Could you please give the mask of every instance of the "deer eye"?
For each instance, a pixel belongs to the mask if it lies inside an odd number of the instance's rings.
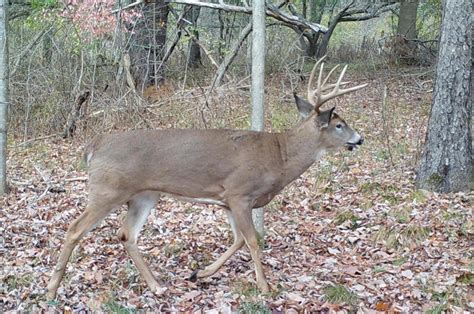
[[[342,125],[343,124],[339,123],[337,124],[336,125],[337,130],[338,129],[342,129]]]

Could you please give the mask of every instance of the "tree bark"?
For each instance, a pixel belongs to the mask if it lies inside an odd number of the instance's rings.
[[[169,8],[167,0],[154,0],[153,2],[143,6],[143,17],[139,19],[134,29],[135,33],[134,40],[131,44],[130,53],[132,64],[132,74],[134,78],[136,87],[143,91],[147,87],[153,85],[159,85],[164,79],[164,66],[162,66],[162,60],[164,56],[166,47],[166,37]]]
[[[441,30],[435,87],[433,98],[433,104],[430,115],[424,151],[418,173],[417,183],[420,188],[442,192],[455,192],[472,188],[472,174],[473,170],[471,125],[472,121],[472,84],[472,2],[468,0],[448,0],[445,5]]]
[[[418,0],[412,1],[402,1],[400,4],[399,17],[397,29],[397,36],[394,42],[393,51],[396,56],[408,63],[416,63],[418,59],[417,52],[417,46],[414,40],[417,40],[417,30],[416,26],[417,14],[417,10],[419,2]]]
[[[302,0],[302,15],[305,20],[307,17],[307,0]]]
[[[193,68],[197,68],[202,64],[201,59],[201,49],[197,42],[199,41],[199,33],[197,29],[197,21],[199,17],[201,7],[196,6],[192,6],[189,10],[185,17],[185,18],[191,22],[193,27],[192,32],[193,37],[191,39],[189,43],[189,52],[187,61],[189,67]]]
[[[416,22],[417,16],[418,0],[413,1],[401,1],[400,4],[399,17],[397,29],[397,34],[409,40],[417,39],[417,35]]]
[[[310,4],[310,9],[309,20],[314,23],[321,24],[322,17],[324,12],[324,9],[326,5],[326,0],[313,0]],[[319,32],[317,33],[312,33],[306,36],[307,44],[306,42],[305,52],[306,56],[311,57],[315,56],[318,48],[318,41],[320,37],[321,33]]]
[[[4,0],[0,0],[0,195],[7,193],[6,174],[7,144],[7,125],[8,117],[9,95],[9,82],[8,59],[9,55],[8,48],[8,42],[7,38],[8,34],[7,23],[8,12],[7,14],[8,1]]]
[[[265,10],[265,0],[253,0],[252,3],[253,8],[252,21],[253,26],[252,41],[252,87],[251,91],[252,95],[252,106],[251,129],[257,131],[263,131],[264,127],[264,87],[265,65],[265,43],[266,39]],[[264,235],[264,213],[263,208],[258,208],[253,210],[254,218],[254,222],[256,230],[262,239]]]

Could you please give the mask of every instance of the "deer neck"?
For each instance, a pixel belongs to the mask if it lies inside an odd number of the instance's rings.
[[[285,156],[284,160],[286,176],[290,183],[304,172],[317,160],[325,153],[324,142],[319,131],[314,124],[314,121],[311,120],[303,122],[300,126],[283,133]]]

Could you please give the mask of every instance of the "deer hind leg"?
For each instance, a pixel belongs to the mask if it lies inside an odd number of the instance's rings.
[[[66,267],[72,252],[81,239],[104,219],[115,206],[120,204],[120,202],[105,201],[105,200],[98,201],[90,200],[85,210],[77,219],[73,221],[69,227],[64,245],[62,249],[56,266],[53,271],[52,276],[48,285],[46,297],[51,300],[55,298],[57,290],[65,272]]]
[[[140,195],[129,201],[128,204],[129,209],[127,215],[124,220],[123,226],[119,232],[118,236],[140,273],[145,280],[150,290],[156,293],[161,293],[165,291],[157,281],[140,253],[137,244],[137,240],[139,233],[146,221],[152,208],[157,204],[157,197],[150,195]]]
[[[232,229],[233,234],[234,238],[234,242],[230,248],[218,258],[215,262],[208,266],[203,270],[197,270],[193,272],[189,279],[192,281],[196,281],[198,277],[199,278],[210,276],[217,272],[228,259],[237,251],[242,247],[244,243],[244,239],[241,233],[237,227],[234,220],[231,210],[226,209],[226,213],[228,217],[229,223]]]
[[[252,219],[252,209],[247,207],[241,206],[237,206],[232,208],[233,210],[233,214],[237,227],[241,232],[250,251],[251,256],[255,266],[256,277],[257,283],[258,288],[264,293],[269,292],[269,288],[263,269],[261,261],[261,250],[258,241],[257,235]]]

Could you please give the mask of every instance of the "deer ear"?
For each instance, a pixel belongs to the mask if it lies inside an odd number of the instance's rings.
[[[300,115],[303,119],[308,117],[314,110],[314,107],[310,103],[296,95],[296,93],[294,93],[294,96],[297,107],[300,114]]]
[[[318,125],[319,123],[320,128],[325,128],[329,126],[332,116],[333,112],[335,109],[335,107],[332,108],[326,111],[321,112],[317,117]]]

